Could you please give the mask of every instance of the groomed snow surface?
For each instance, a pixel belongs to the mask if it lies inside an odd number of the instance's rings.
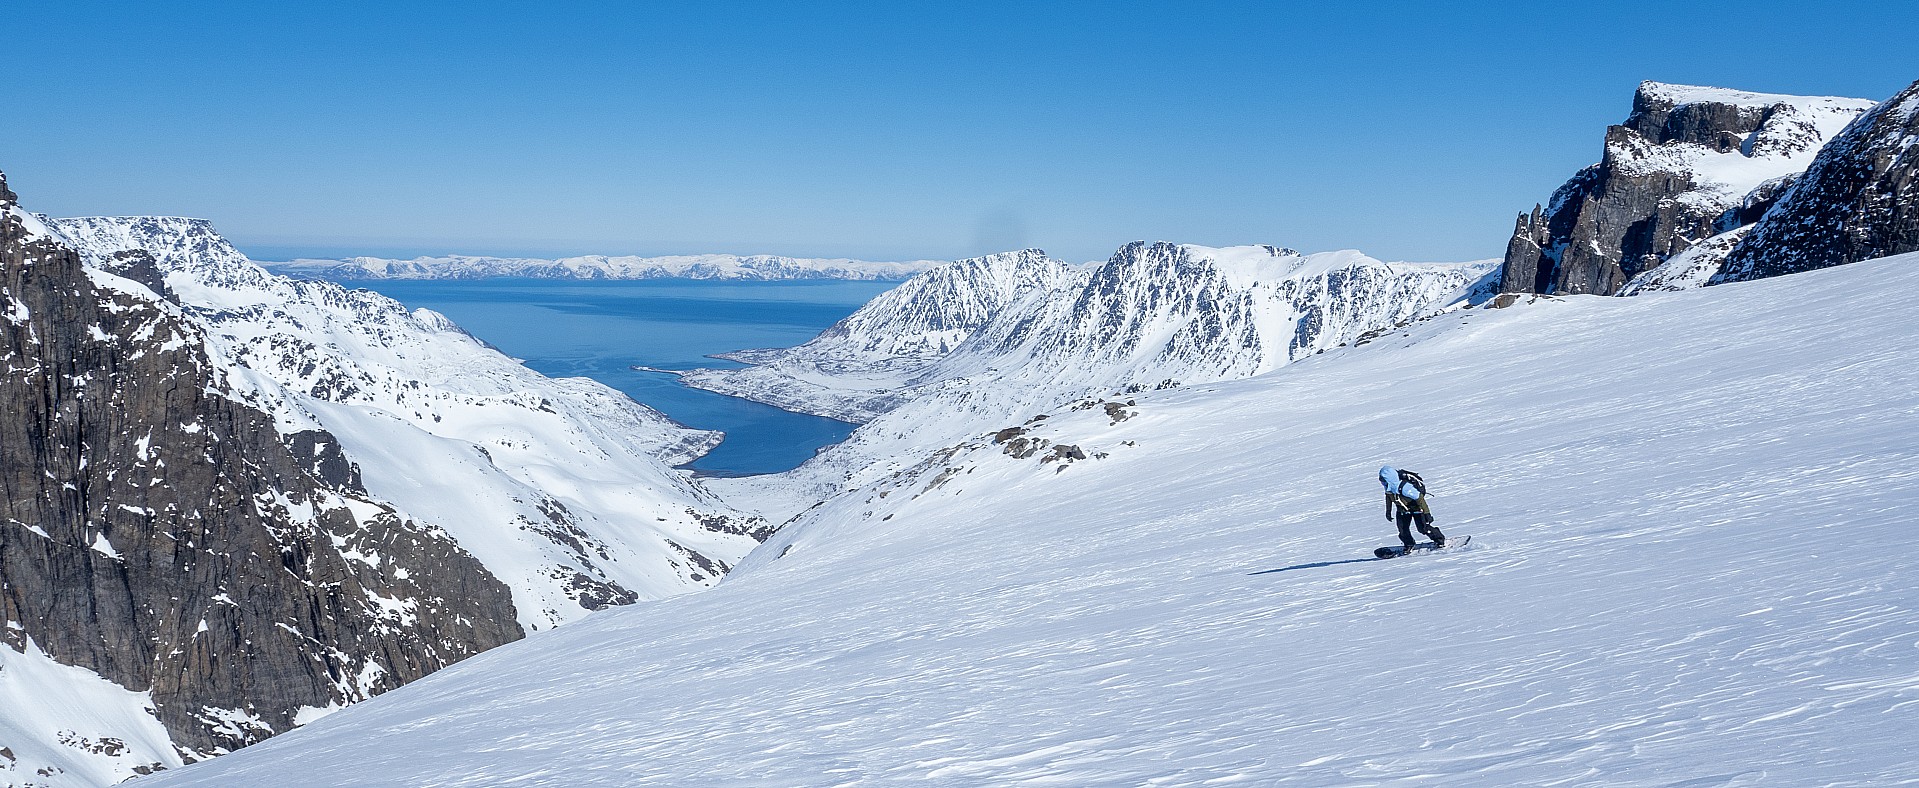
[[[1919,587],[1913,583],[1914,501],[1919,499],[1919,369],[1912,346],[1919,254],[1775,279],[1626,299],[1582,297],[1453,312],[1355,348],[1335,350],[1251,379],[1138,395],[1137,416],[1114,425],[1100,409],[1052,414],[1033,434],[1081,447],[1090,458],[1067,466],[1009,457],[985,439],[917,472],[829,502],[777,536],[716,590],[608,611],[493,651],[256,747],[149,779],[140,785],[691,785],[1040,784],[1865,785],[1914,779],[1909,750],[1919,729]],[[1369,560],[1371,548],[1393,542],[1373,473],[1384,462],[1419,470],[1433,486],[1440,526],[1475,539],[1465,551],[1387,561]]]

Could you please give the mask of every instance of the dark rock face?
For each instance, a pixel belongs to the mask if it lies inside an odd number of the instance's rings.
[[[357,472],[323,431],[281,436],[270,417],[225,396],[197,329],[169,304],[131,283],[88,275],[76,253],[37,233],[0,178],[0,494],[0,619],[0,641],[21,650],[28,638],[58,661],[87,668],[129,689],[151,692],[161,721],[188,760],[236,749],[292,727],[300,708],[337,706],[397,687],[457,660],[521,637],[508,589],[437,530],[404,520],[360,490]],[[232,710],[252,722],[219,724],[215,710]],[[137,255],[126,260],[128,277],[146,278]]]
[[[1915,83],[1854,122],[1827,145],[1795,185],[1764,216],[1760,223],[1733,249],[1715,282],[1749,280],[1827,267],[1919,250],[1919,81]]]
[[[1847,109],[1809,108],[1782,101],[1768,104],[1757,95],[1642,83],[1627,121],[1607,129],[1603,161],[1581,171],[1554,193],[1548,205],[1519,216],[1499,276],[1500,293],[1616,294],[1635,277],[1708,238],[1750,222],[1756,213],[1747,194],[1727,194],[1689,163],[1702,153],[1721,154],[1784,163],[1824,142],[1813,114]],[[1759,186],[1775,197],[1780,189],[1774,183]]]
[[[1657,144],[1684,142],[1706,146],[1722,152],[1739,149],[1746,134],[1758,129],[1770,110],[1766,108],[1702,102],[1679,104],[1669,97],[1643,87],[1636,92],[1631,117],[1621,126],[1639,137]]]

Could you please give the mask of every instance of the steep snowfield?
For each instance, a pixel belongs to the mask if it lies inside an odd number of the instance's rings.
[[[705,254],[653,257],[591,255],[556,259],[514,258],[455,255],[402,260],[368,257],[337,259],[303,259],[262,264],[277,273],[334,279],[466,279],[496,277],[521,277],[575,279],[643,279],[666,278],[771,280],[810,279],[901,280],[940,264],[936,261],[874,262],[837,258],[796,258],[768,255]]]
[[[1306,255],[1273,246],[1211,247],[1137,242],[1124,246],[1102,265],[1069,268],[1029,251],[1013,266],[956,264],[923,277],[959,273],[950,286],[916,288],[917,280],[883,296],[807,345],[758,357],[769,375],[731,377],[723,391],[800,410],[852,401],[880,411],[849,437],[793,471],[778,476],[713,480],[708,485],[729,501],[779,522],[846,486],[864,484],[969,436],[984,424],[1015,425],[1037,413],[1079,400],[1251,376],[1484,292],[1494,261],[1447,264],[1384,263],[1351,250]],[[927,351],[927,341],[888,346],[885,337],[917,338],[926,334],[923,314],[954,313],[973,301],[1001,306],[968,326],[944,352]],[[779,381],[801,379],[812,395],[792,399]],[[713,378],[695,377],[695,385],[710,385]],[[891,379],[899,388],[873,385]]]
[[[671,468],[717,444],[718,434],[687,429],[603,385],[584,378],[548,379],[483,344],[434,311],[414,311],[373,292],[276,276],[256,266],[202,220],[138,217],[46,220],[95,267],[112,268],[114,252],[137,248],[153,254],[171,290],[208,331],[210,348],[239,395],[277,418],[285,433],[321,425],[339,439],[347,456],[360,467],[367,490],[413,517],[442,527],[514,590],[520,624],[529,630],[548,628],[610,604],[657,598],[709,586],[756,543],[748,533],[756,524]]]
[[[150,785],[599,785],[1120,784],[1859,785],[1911,779],[1910,738],[1919,727],[1919,591],[1910,580],[1911,508],[1919,482],[1919,369],[1911,345],[1919,254],[1785,277],[1628,299],[1581,297],[1454,311],[1353,348],[1338,349],[1253,378],[1137,395],[1136,415],[1115,424],[1101,408],[1053,414],[1027,435],[1081,447],[1089,460],[1014,459],[977,428],[969,444],[809,512],[711,592],[614,610],[491,652],[267,743],[149,780]],[[1392,541],[1372,472],[1384,461],[1421,471],[1434,486],[1439,523],[1473,547],[1437,556],[1371,561],[1369,549]]]
[[[24,653],[0,646],[0,735],[0,784],[11,786],[82,786],[111,784],[152,770],[152,764],[176,768],[183,763],[164,727],[154,715],[150,693],[129,691],[84,668],[57,663],[29,639]]]
[[[1663,263],[1636,276],[1615,295],[1632,296],[1647,292],[1682,290],[1707,286],[1722,267],[1728,255],[1755,225],[1745,225],[1710,237],[1672,256]]]

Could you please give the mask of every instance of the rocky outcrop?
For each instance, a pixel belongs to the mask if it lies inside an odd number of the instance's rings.
[[[508,588],[437,529],[405,518],[361,491],[357,472],[340,454],[340,442],[321,430],[284,435],[270,416],[233,398],[205,350],[205,333],[156,292],[151,258],[124,256],[123,276],[90,269],[39,220],[20,209],[0,179],[0,495],[0,642],[18,652],[34,649],[135,691],[147,692],[181,759],[194,760],[236,749],[293,727],[300,714],[330,709],[397,687],[470,655],[521,637]]]
[[[1873,103],[1856,99],[1784,96],[1646,82],[1638,88],[1630,117],[1607,130],[1603,160],[1581,171],[1553,194],[1549,203],[1519,217],[1502,263],[1499,291],[1562,294],[1616,294],[1632,280],[1700,242],[1753,221],[1772,204],[1792,176],[1804,169],[1827,139]]]
[[[1816,269],[1919,250],[1919,81],[1915,83],[1854,122],[1828,144],[1793,187],[1732,250],[1715,282],[1747,280]]]

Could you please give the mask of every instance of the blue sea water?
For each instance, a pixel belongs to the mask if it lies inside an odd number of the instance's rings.
[[[832,281],[730,282],[688,280],[590,281],[519,279],[462,280],[382,280],[347,282],[347,286],[373,289],[412,307],[442,312],[471,333],[549,377],[585,376],[606,384],[690,427],[725,431],[723,444],[688,467],[713,476],[774,473],[796,467],[824,446],[844,440],[854,425],[686,387],[673,375],[633,370],[633,365],[676,370],[740,366],[706,356],[740,349],[791,346],[805,341],[897,283]]]

